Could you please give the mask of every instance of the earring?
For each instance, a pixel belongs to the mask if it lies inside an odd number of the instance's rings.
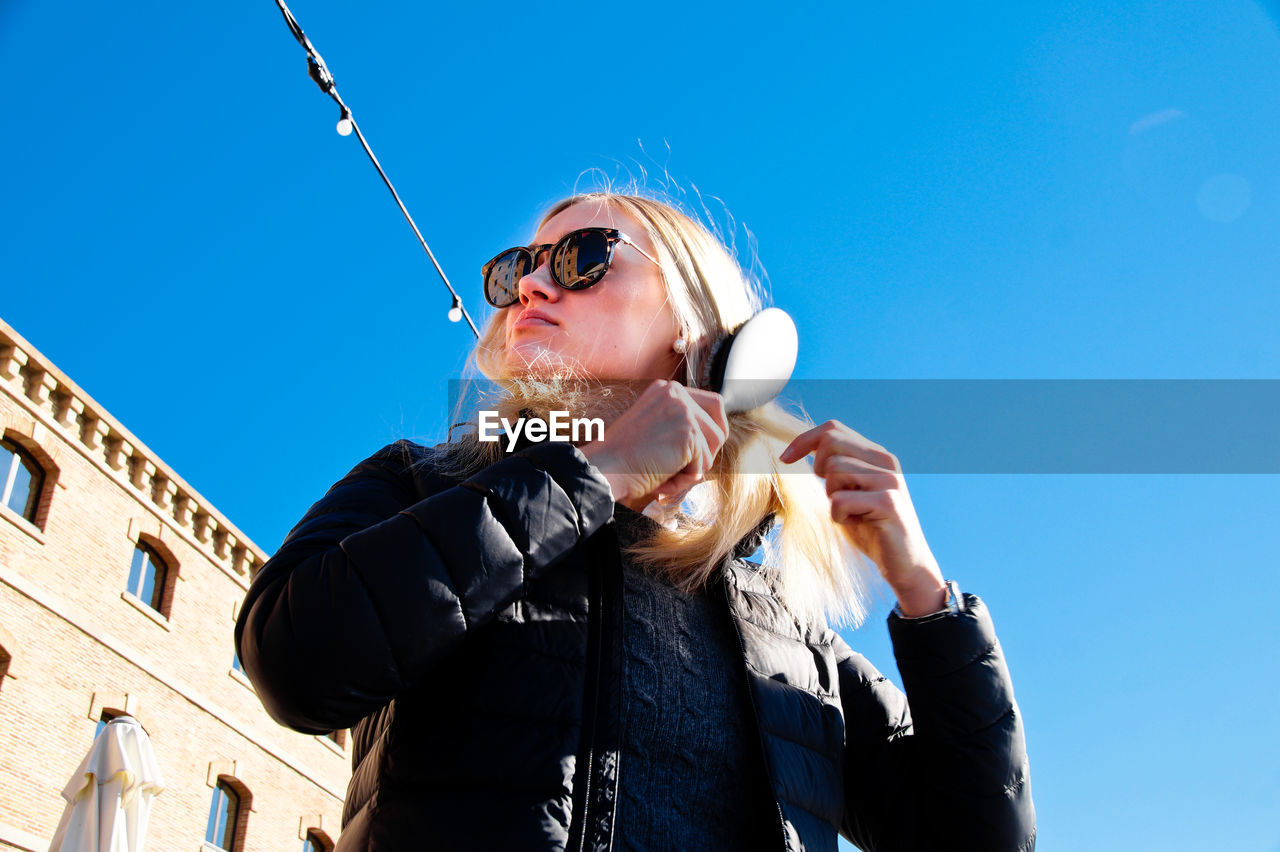
[[[682,335],[673,342],[673,350],[678,354],[686,354],[688,347],[687,341]]]

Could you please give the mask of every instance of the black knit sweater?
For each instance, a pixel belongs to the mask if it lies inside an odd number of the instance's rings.
[[[705,593],[685,595],[665,580],[624,558],[624,693],[626,719],[621,766],[618,822],[615,837],[626,850],[715,849],[780,849],[775,803],[770,796],[746,685],[741,653],[722,599]],[[654,529],[653,520],[618,506],[615,515],[623,547]]]

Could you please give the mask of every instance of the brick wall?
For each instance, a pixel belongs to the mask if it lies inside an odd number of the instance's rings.
[[[232,671],[234,616],[252,570],[265,556],[199,495],[7,326],[0,322],[0,411],[5,436],[32,452],[49,472],[35,524],[0,506],[0,646],[9,659],[0,692],[0,849],[47,848],[63,811],[62,790],[87,751],[103,709],[133,713],[149,733],[167,788],[153,803],[147,848],[200,850],[214,786],[220,775],[233,777],[253,795],[242,849],[275,851],[301,848],[307,827],[337,836],[350,757],[328,739],[294,733],[270,721],[244,677]],[[137,541],[152,542],[173,568],[167,618],[123,591]]]

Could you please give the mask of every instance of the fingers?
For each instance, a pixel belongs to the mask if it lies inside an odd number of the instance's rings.
[[[828,457],[825,466],[824,482],[827,494],[831,495],[840,490],[859,491],[877,491],[898,487],[900,483],[900,475],[892,471],[887,471],[873,464],[851,456],[836,455]]]
[[[851,520],[879,520],[893,517],[893,508],[892,497],[888,491],[863,491],[841,490],[831,494],[831,518],[838,523],[844,523]]]
[[[699,406],[693,411],[698,429],[699,446],[702,452],[701,469],[703,473],[709,471],[714,463],[715,458],[727,438],[728,432],[727,421],[715,419],[715,411],[709,411],[706,407]],[[717,395],[720,417],[724,416],[722,398]]]
[[[684,408],[691,433],[690,438],[692,442],[690,463],[696,462],[699,477],[713,466],[715,457],[728,436],[728,423],[722,396],[713,392],[689,388],[676,382],[668,382],[664,389],[669,397],[679,402]]]
[[[637,501],[657,497],[668,503],[683,497],[713,467],[716,456],[728,437],[728,420],[721,395],[690,388],[671,381],[656,381],[651,384],[614,425],[612,436],[618,442],[629,468],[639,476]]]
[[[847,456],[865,461],[881,469],[901,473],[901,467],[896,457],[882,446],[873,442],[839,421],[830,420],[797,436],[778,458],[784,463],[793,463],[809,453],[814,453],[813,471],[820,476],[825,476],[829,458],[839,456]]]
[[[660,485],[657,490],[659,502],[667,505],[681,501],[690,490],[704,479],[706,473],[713,467],[716,456],[728,437],[729,426],[722,395],[716,393],[673,383],[669,392],[680,400],[684,407],[691,431],[689,438],[692,444],[689,462],[685,467]]]
[[[688,467],[664,482],[657,489],[657,499],[663,506],[681,502],[690,490],[704,479],[701,470],[695,468],[695,464],[691,463]]]
[[[784,463],[792,463],[807,455],[816,448],[822,436],[821,427],[815,427],[797,436],[784,450],[779,458]]]
[[[704,411],[708,414],[717,426],[722,434],[727,436],[729,430],[727,414],[724,405],[724,399],[721,394],[705,390],[681,386],[689,397]]]
[[[691,451],[687,456],[689,460],[688,464],[684,470],[691,471],[699,480],[710,469],[714,461],[715,452],[712,448],[706,432],[701,421],[696,415],[692,415],[692,431],[688,438],[692,445]]]

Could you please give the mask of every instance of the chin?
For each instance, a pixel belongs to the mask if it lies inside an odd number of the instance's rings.
[[[569,361],[558,351],[530,341],[514,344],[508,347],[506,364],[509,374],[516,376],[528,375],[537,376],[548,376],[564,372],[569,366]]]

